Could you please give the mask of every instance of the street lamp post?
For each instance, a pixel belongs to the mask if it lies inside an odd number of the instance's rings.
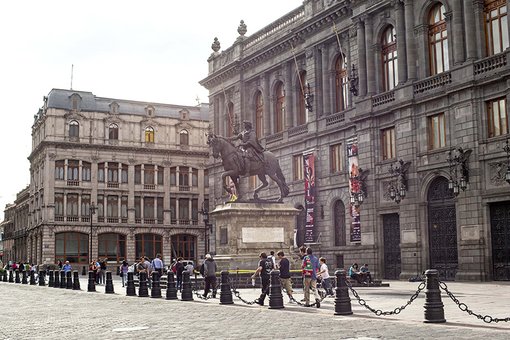
[[[90,206],[89,210],[90,222],[90,227],[89,246],[89,265],[92,261],[92,242],[93,224],[93,215],[95,214],[97,207],[92,203]]]
[[[198,212],[200,212],[203,216],[204,228],[204,236],[205,250],[205,254],[209,254],[209,229],[212,225],[209,222],[209,212],[207,208],[203,202],[202,206],[202,210]]]

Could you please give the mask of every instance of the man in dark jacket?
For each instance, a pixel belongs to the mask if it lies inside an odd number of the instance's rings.
[[[269,290],[270,278],[270,273],[274,268],[273,261],[267,258],[267,254],[264,252],[262,252],[259,257],[260,259],[258,266],[255,272],[252,276],[252,280],[258,275],[260,275],[262,284],[261,293],[260,297],[254,301],[258,304],[262,306],[264,303],[265,298],[268,294]]]
[[[180,292],[182,288],[182,274],[184,270],[184,264],[182,263],[183,259],[184,258],[180,257],[178,259],[177,257],[177,262],[175,266],[176,268],[177,287],[177,288]]]
[[[217,266],[216,263],[210,254],[205,254],[205,260],[203,265],[204,269],[204,273],[205,287],[203,296],[206,298],[212,287],[212,297],[215,298],[217,290],[216,279]]]

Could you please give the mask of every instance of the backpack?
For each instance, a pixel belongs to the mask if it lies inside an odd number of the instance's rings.
[[[174,262],[171,267],[172,272],[175,274],[176,274],[177,270],[176,266],[176,262]]]
[[[203,263],[200,267],[199,271],[202,276],[204,276],[205,271],[204,266],[204,265]]]
[[[307,276],[312,276],[313,274],[313,267],[312,262],[310,258],[310,256],[304,256],[306,257],[302,260],[304,261],[302,270],[304,275]]]

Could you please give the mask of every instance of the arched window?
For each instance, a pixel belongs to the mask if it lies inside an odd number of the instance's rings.
[[[159,253],[162,254],[162,236],[156,234],[146,233],[141,234],[136,234],[135,239],[135,245],[136,249],[135,255],[138,260],[141,256],[146,256],[152,259]]]
[[[486,46],[488,55],[493,55],[501,52],[509,47],[508,27],[507,16],[507,6],[506,1],[494,0],[484,0],[484,7],[486,35]]]
[[[177,235],[173,235],[171,239],[172,248],[175,252],[175,257],[182,257],[187,260],[196,260],[196,252],[195,254],[196,246],[196,237],[191,235],[181,234]]]
[[[183,145],[189,145],[189,135],[187,130],[182,130],[180,133],[180,144]]]
[[[150,127],[146,127],[145,132],[145,142],[148,143],[154,143],[154,136],[155,138],[154,128]]]
[[[274,132],[279,132],[283,131],[284,126],[285,108],[285,92],[283,83],[280,82],[276,85],[275,92],[276,101],[275,106],[275,115],[274,128]]]
[[[306,115],[305,94],[304,96],[306,89],[305,90],[306,82],[306,71],[302,71],[299,73],[298,82],[299,82],[297,92],[299,94],[297,97],[297,126],[302,125],[306,123]]]
[[[431,9],[429,17],[429,44],[430,66],[430,71],[431,75],[439,74],[449,69],[448,45],[447,36],[447,27],[445,19],[445,6],[439,3]]]
[[[79,123],[75,120],[73,120],[69,122],[69,137],[76,138],[80,137],[79,136]]]
[[[255,130],[257,138],[261,138],[263,135],[263,130],[264,108],[264,103],[262,94],[259,90],[256,95],[255,106],[255,115],[256,119],[255,126]]]
[[[112,140],[118,140],[118,125],[114,123],[113,123],[109,125],[109,139]]]
[[[99,258],[107,258],[108,262],[119,263],[126,259],[126,236],[122,234],[114,233],[104,233],[98,235],[98,254]]]
[[[72,232],[65,232],[61,233],[55,233],[55,264],[60,260],[64,262],[67,261],[77,264],[88,264],[88,236],[87,234]]]
[[[381,45],[382,49],[383,79],[383,87],[384,91],[388,91],[394,88],[398,81],[397,49],[396,34],[395,28],[393,26],[389,26],[383,33]]]
[[[337,57],[335,64],[335,112],[340,112],[346,109],[350,103],[349,102],[349,88],[346,58],[342,55]]]
[[[234,122],[235,124],[234,117],[234,104],[231,102],[229,102],[227,108],[227,119],[225,123],[226,123],[226,135],[227,137],[231,137],[233,136]]]
[[[345,206],[341,200],[335,201],[333,214],[334,218],[334,226],[335,242],[335,246],[342,246],[346,245],[346,221]]]

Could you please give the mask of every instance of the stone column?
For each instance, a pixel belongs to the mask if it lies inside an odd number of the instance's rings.
[[[453,0],[452,5],[452,16],[453,14],[452,23],[453,39],[454,65],[462,64],[465,60],[464,32],[463,19],[463,14],[461,0]]]
[[[404,11],[404,6],[401,1],[397,1],[395,5],[396,13],[396,23],[397,45],[397,52],[398,74],[398,84],[402,84],[406,82],[408,76],[407,67],[406,44],[406,29]]]
[[[472,0],[472,4],[474,20],[475,36],[474,34],[475,43],[479,48],[477,49],[478,53],[477,57],[482,58],[487,56],[486,44],[485,39],[485,28],[484,5],[484,0]]]
[[[448,12],[445,12],[444,17],[445,15],[445,20],[448,34],[447,38],[448,50],[448,54],[445,59],[447,58],[448,62],[448,68],[445,64],[444,72],[450,70],[452,65],[456,62],[456,54],[458,53],[456,50],[458,47],[457,43],[454,44],[455,37],[456,35],[454,31],[453,25],[453,21],[452,17],[453,13],[452,11]],[[427,43],[427,50],[427,54],[429,51],[429,47]],[[450,34],[450,32],[454,32],[454,35]],[[428,31],[426,35],[428,39]],[[453,55],[453,60],[452,58]]]
[[[372,22],[370,17],[366,16],[364,22],[365,20],[365,41],[366,53],[367,91],[367,95],[373,95],[376,90],[375,63],[375,56],[373,36]]]
[[[407,69],[407,75],[408,79],[412,81],[416,79],[416,53],[414,25],[414,12],[413,0],[405,0],[404,10],[405,16],[405,31],[406,47]]]
[[[475,21],[475,17],[473,5],[472,1],[464,1],[464,16],[465,28],[466,50],[466,59],[469,60],[477,59],[477,49],[476,38]]]
[[[327,44],[322,44],[321,51],[321,61],[322,83],[322,115],[326,115],[331,113],[330,106],[331,103],[329,99],[329,93],[332,89],[328,86],[329,76],[329,70],[330,66],[329,61],[329,52]]]
[[[270,90],[269,75],[265,74],[261,74],[261,82],[263,85],[263,106],[264,106],[263,110],[264,131],[262,135],[267,136],[271,134],[271,99]]]
[[[284,86],[285,92],[285,100],[284,123],[284,129],[288,129],[293,126],[293,116],[294,114],[292,106],[293,101],[292,98],[294,93],[292,83],[292,73],[291,69],[292,69],[291,63],[289,60],[284,66],[284,76],[285,82]]]
[[[355,23],[357,30],[358,59],[358,64],[359,90],[359,96],[364,97],[367,93],[367,64],[365,38],[365,27],[364,23],[361,19],[357,19]]]

